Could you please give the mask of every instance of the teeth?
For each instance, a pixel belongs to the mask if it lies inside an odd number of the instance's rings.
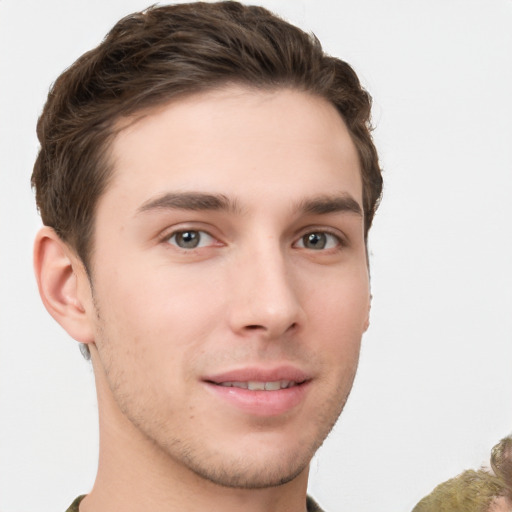
[[[240,382],[234,381],[232,383],[231,381],[218,383],[222,386],[227,387],[234,387],[251,390],[252,391],[276,391],[281,389],[285,389],[296,385],[295,381],[282,380],[280,381],[265,382],[257,381]]]
[[[252,391],[259,390],[265,390],[266,383],[265,382],[249,381],[248,384],[248,389]]]
[[[234,387],[246,389],[248,388],[248,382],[221,382],[220,384],[221,386],[230,387]]]

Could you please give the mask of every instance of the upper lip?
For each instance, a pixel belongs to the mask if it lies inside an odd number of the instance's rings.
[[[256,367],[248,367],[238,368],[206,376],[202,380],[218,384],[225,382],[261,382],[292,381],[300,383],[311,379],[311,376],[304,371],[294,366],[287,365],[270,368]]]

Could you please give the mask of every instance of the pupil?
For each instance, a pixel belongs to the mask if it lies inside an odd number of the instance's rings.
[[[196,248],[199,243],[199,233],[195,231],[184,231],[176,235],[176,240],[178,245],[183,248]]]
[[[326,244],[326,238],[325,234],[321,233],[312,233],[305,236],[303,240],[305,247],[313,249],[323,249]]]

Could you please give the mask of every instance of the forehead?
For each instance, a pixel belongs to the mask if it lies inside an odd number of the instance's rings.
[[[362,189],[358,155],[345,123],[335,107],[324,99],[307,93],[288,89],[264,91],[237,86],[231,86],[178,99],[147,112],[133,120],[123,120],[119,132],[113,141],[110,156],[114,167],[113,178],[105,195],[121,193],[127,196],[149,196],[174,190],[205,190],[226,194],[246,195],[248,199],[278,194],[282,198],[288,195],[292,199],[310,188],[312,193],[320,193],[331,187],[330,192],[349,192],[361,202]]]

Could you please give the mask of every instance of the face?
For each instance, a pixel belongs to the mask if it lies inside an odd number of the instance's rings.
[[[98,204],[92,270],[94,314],[91,318],[95,339],[95,372],[103,374],[117,411],[173,465],[224,486],[258,488],[286,482],[307,470],[308,463],[336,421],[350,392],[357,365],[361,337],[368,324],[369,288],[362,215],[362,187],[357,153],[344,124],[334,107],[321,98],[290,90],[267,92],[231,87],[182,99],[151,112],[123,129],[112,144],[113,178]]]

